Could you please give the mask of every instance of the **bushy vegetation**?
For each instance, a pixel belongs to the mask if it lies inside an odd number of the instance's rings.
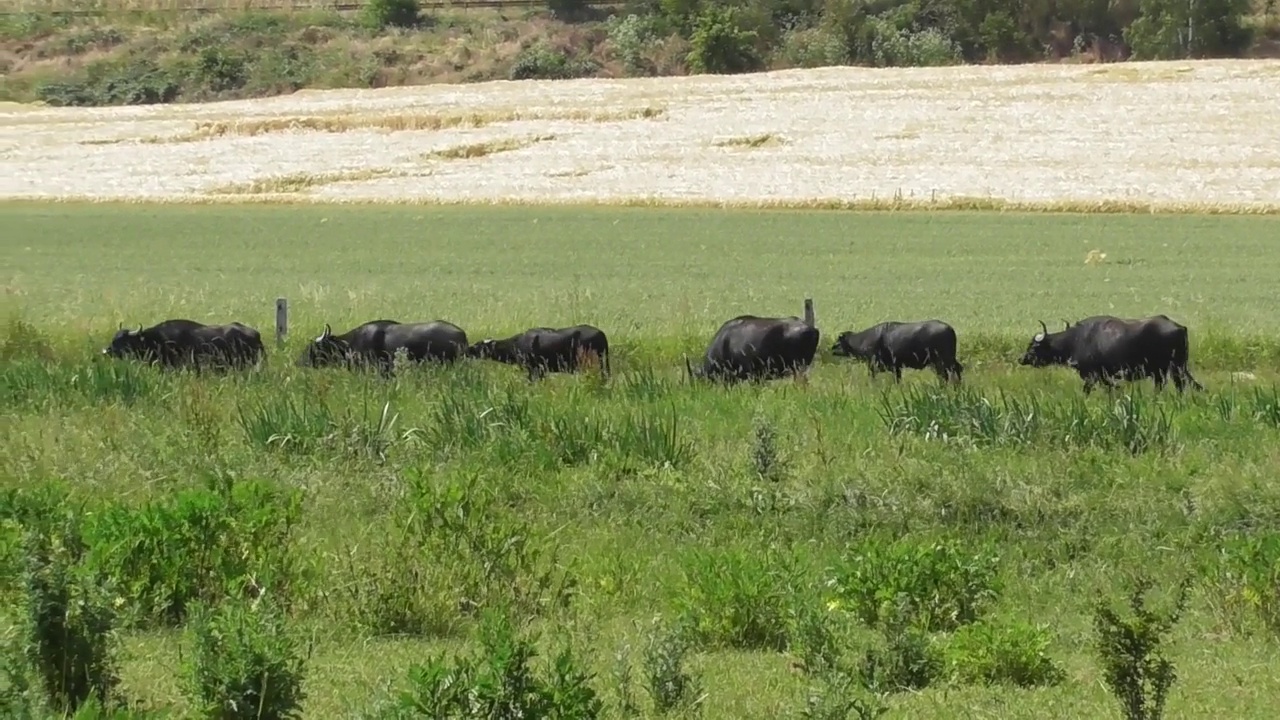
[[[0,75],[0,99],[40,100],[57,105],[144,104],[272,95],[304,88],[371,87],[428,81],[471,81],[495,79],[559,79],[600,75],[648,75],[749,72],[769,68],[839,65],[932,66],[979,62],[1021,62],[1077,56],[1106,59],[1132,54],[1135,59],[1238,56],[1251,48],[1257,36],[1280,33],[1273,6],[1244,0],[1122,0],[1113,3],[994,0],[752,0],[728,3],[687,0],[637,0],[619,9],[593,11],[576,0],[551,2],[544,14],[509,20],[468,13],[424,13],[416,0],[372,0],[355,13],[250,11],[211,18],[111,16],[99,21],[25,13],[0,16],[0,41],[10,49],[0,62],[16,67]]]
[[[1280,684],[1251,672],[1271,659],[1280,615],[1280,492],[1275,485],[1278,381],[1268,291],[1234,281],[1244,264],[1263,279],[1278,273],[1267,219],[1140,219],[676,213],[315,208],[196,208],[132,210],[59,206],[57,213],[9,207],[0,251],[30,259],[12,282],[17,305],[0,329],[0,653],[0,714],[16,718],[68,714],[139,717],[143,708],[189,717],[807,717],[953,717],[960,704],[997,717],[1046,717],[1066,706],[1088,717],[1270,716]],[[948,296],[969,370],[961,387],[942,386],[931,372],[907,373],[901,385],[824,353],[806,380],[723,388],[685,382],[680,363],[725,315],[786,302],[795,288],[742,288],[741,277],[802,275],[813,288],[824,337],[875,312],[926,312],[905,257],[928,267],[937,255],[953,266],[965,301]],[[1073,373],[1014,365],[1029,336],[1007,328],[1037,300],[1003,299],[1031,253],[1039,291],[1099,304],[1121,280],[1139,298],[1209,293],[1232,301],[1217,331],[1192,326],[1192,363],[1207,391],[1179,396],[1135,384],[1085,397]],[[411,312],[455,318],[481,338],[523,324],[592,321],[611,333],[613,375],[553,376],[532,384],[516,369],[476,360],[448,368],[399,366],[395,376],[293,367],[313,324]],[[116,323],[215,310],[248,321],[272,310],[262,276],[237,277],[236,243],[302,235],[311,242],[274,246],[294,312],[292,335],[260,371],[221,375],[166,372],[99,356]],[[1122,237],[1109,252],[1143,258],[1155,269],[1101,277],[1055,239],[1067,232]],[[550,262],[583,256],[601,273],[558,296]],[[711,278],[695,294],[663,264],[698,229],[706,253],[678,253],[681,271]],[[1227,246],[1243,248],[1201,272],[1205,287],[1180,290],[1165,281]],[[858,270],[881,278],[877,297],[842,294],[854,256]],[[340,252],[375,211],[381,231],[353,252]],[[150,285],[127,281],[137,256],[149,256]],[[402,258],[376,274],[352,272],[379,257]],[[185,242],[157,253],[173,222]],[[236,278],[217,288],[199,279],[213,272]],[[103,269],[88,246],[122,259]],[[1182,249],[1167,255],[1153,237]]]

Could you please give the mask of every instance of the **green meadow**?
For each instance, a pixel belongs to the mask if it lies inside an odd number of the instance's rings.
[[[1273,717],[1280,692],[1280,446],[1280,322],[1274,300],[1280,277],[1280,220],[1265,217],[369,206],[5,204],[0,206],[5,325],[0,331],[0,562],[0,715],[24,718],[69,715],[76,698],[103,696],[119,717],[518,717],[886,718]],[[519,369],[471,360],[452,367],[400,367],[394,379],[292,364],[326,322],[337,332],[376,318],[455,321],[476,341],[540,325],[597,324],[611,337],[613,377],[556,375],[532,384]],[[1155,394],[1149,382],[1085,396],[1070,370],[1021,368],[1016,362],[1037,328],[1099,314],[1166,314],[1191,328],[1191,368],[1205,392]],[[721,322],[738,314],[801,315],[804,297],[814,298],[822,350],[808,377],[725,388],[687,383],[682,356],[696,358]],[[266,367],[239,375],[171,373],[99,356],[115,329],[178,317],[255,325],[268,343]],[[958,331],[964,384],[945,388],[930,371],[906,371],[901,385],[828,353],[836,334],[886,319],[946,319]],[[274,343],[274,299],[288,298],[291,330],[282,349]],[[1136,616],[1129,595],[1149,585]],[[80,716],[106,716],[91,702]]]

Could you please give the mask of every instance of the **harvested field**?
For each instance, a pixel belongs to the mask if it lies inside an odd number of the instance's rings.
[[[1280,203],[1280,60],[1224,61],[915,69],[828,68],[753,75],[611,80],[501,82],[352,91],[308,91],[271,99],[192,105],[83,109],[0,107],[0,197],[211,201],[252,199],[321,201],[711,203],[829,206],[887,199],[908,204],[1050,206],[1055,208],[1130,209],[1158,207],[1259,212]],[[422,162],[465,147],[512,147],[457,162]],[[554,135],[554,139],[516,147],[531,137]]]

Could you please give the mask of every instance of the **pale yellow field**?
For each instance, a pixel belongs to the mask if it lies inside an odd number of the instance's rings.
[[[1129,205],[1204,205],[1257,210],[1280,205],[1280,60],[1220,61],[920,69],[829,68],[750,75],[614,80],[500,82],[351,91],[308,91],[271,99],[192,105],[85,109],[0,105],[0,198],[39,198],[212,200],[279,199],[450,202],[547,201],[824,204],[894,198],[923,201],[978,197],[1021,204],[1114,202]]]

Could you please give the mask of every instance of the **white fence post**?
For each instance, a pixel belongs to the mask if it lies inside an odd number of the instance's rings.
[[[286,298],[281,297],[276,299],[276,343],[278,348],[283,348],[288,330],[288,306]]]
[[[809,327],[814,327],[816,322],[813,300],[812,298],[804,298],[804,321]]]

